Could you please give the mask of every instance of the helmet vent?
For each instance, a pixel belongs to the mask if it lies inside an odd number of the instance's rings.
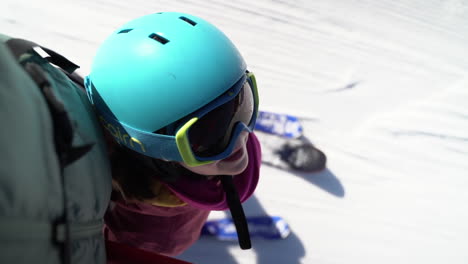
[[[182,16],[178,18],[188,23],[193,26],[195,26],[197,23],[194,21],[186,17]]]
[[[133,30],[134,29],[124,29],[120,31],[119,30],[118,34],[125,33],[127,33]]]
[[[153,33],[149,35],[149,39],[150,38],[159,42],[164,45],[165,44],[169,42],[169,40],[155,33]]]

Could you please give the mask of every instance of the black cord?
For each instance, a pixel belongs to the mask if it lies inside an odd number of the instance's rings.
[[[233,182],[233,176],[227,175],[222,175],[221,180],[223,187],[226,194],[227,201],[238,235],[238,239],[239,245],[241,249],[248,249],[252,248],[248,226],[242,205],[239,198],[237,191]]]

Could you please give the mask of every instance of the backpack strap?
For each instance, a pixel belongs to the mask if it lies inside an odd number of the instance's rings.
[[[1,217],[0,220],[0,239],[8,241],[39,241],[42,243],[53,240],[59,242],[64,242],[66,237],[65,230],[66,229],[64,224],[59,224],[55,226],[51,225],[48,221],[44,220],[17,218],[19,217]],[[103,220],[93,220],[85,222],[74,222],[70,223],[70,230],[71,240],[89,239],[90,237],[101,236],[104,227]]]
[[[12,38],[8,40],[7,39],[6,44],[14,56],[14,57],[18,59],[24,54],[28,52],[37,47],[41,48],[41,49],[50,56],[45,58],[51,63],[59,67],[68,73],[71,74],[80,67],[63,56],[59,54],[54,51],[39,45],[31,41],[17,38]]]

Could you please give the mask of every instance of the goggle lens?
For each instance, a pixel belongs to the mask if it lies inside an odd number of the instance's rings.
[[[255,110],[255,97],[249,81],[245,81],[245,82],[237,95],[233,99],[209,112],[199,119],[188,131],[188,135],[192,151],[196,156],[203,157],[208,157],[215,156],[223,152],[229,145],[232,139],[234,128],[240,122],[244,123],[247,127],[251,123]]]

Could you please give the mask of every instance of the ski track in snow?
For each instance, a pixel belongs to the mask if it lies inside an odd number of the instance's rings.
[[[263,109],[273,109],[303,116],[307,137],[328,155],[328,169],[321,173],[307,175],[282,171],[264,166],[258,192],[244,205],[247,215],[267,214],[284,216],[294,232],[284,241],[253,240],[253,250],[241,251],[235,243],[203,238],[179,258],[201,264],[340,263],[441,263],[460,264],[468,262],[468,234],[466,202],[468,195],[468,2],[463,0],[366,1],[246,0],[228,1],[212,0],[158,1],[84,0],[79,2],[52,0],[4,0],[0,12],[1,33],[30,39],[63,53],[81,66],[81,73],[88,73],[93,54],[101,41],[116,27],[137,16],[160,11],[181,11],[195,14],[211,21],[232,38],[246,59],[250,69],[257,75]],[[224,217],[225,212],[214,212],[211,218]]]

